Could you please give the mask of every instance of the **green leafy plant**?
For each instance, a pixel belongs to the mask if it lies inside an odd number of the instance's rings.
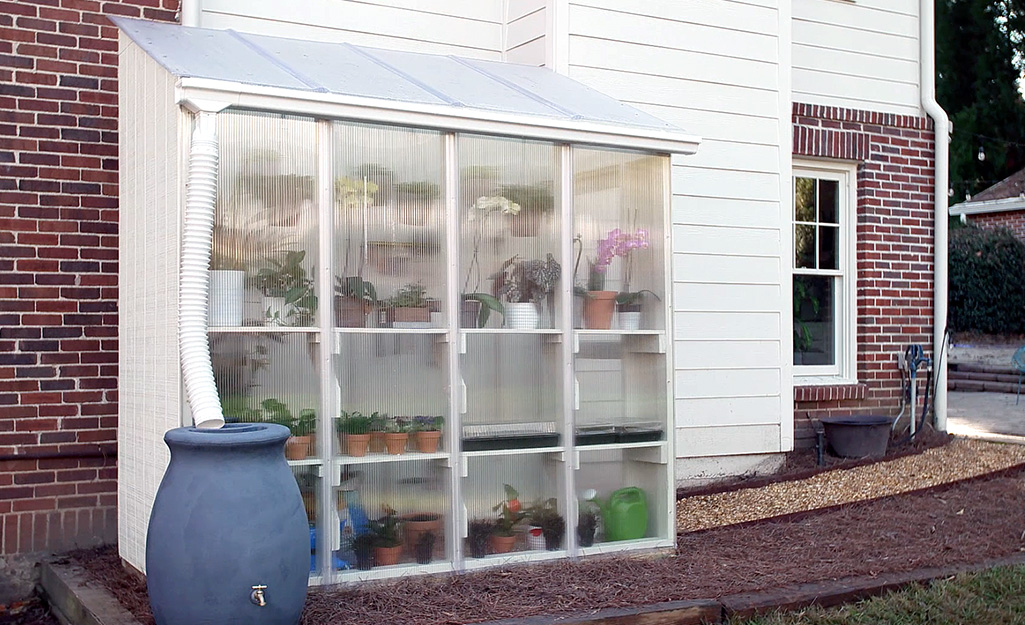
[[[1006,229],[991,230],[974,227],[968,227],[950,231],[949,238],[949,322],[951,331],[974,331],[994,334],[999,333],[1016,334],[1025,332],[1025,279],[1025,245]]]
[[[408,417],[396,416],[388,418],[385,414],[384,428],[383,432],[390,433],[408,433],[412,427],[412,422]]]
[[[489,536],[494,532],[494,521],[487,519],[472,519],[468,525],[468,537],[469,549],[471,557],[478,558],[486,557],[487,553]]]
[[[399,537],[399,520],[394,509],[386,507],[386,514],[380,518],[369,521],[369,528],[374,537],[373,543],[375,547],[381,547],[386,548],[395,547],[401,544],[401,540]]]
[[[373,283],[358,276],[348,276],[344,277],[336,277],[335,294],[339,296],[362,300],[372,305],[377,305],[377,293]]]
[[[503,536],[510,536],[514,535],[514,527],[522,521],[526,517],[527,513],[522,507],[518,493],[510,484],[504,484],[505,496],[505,500],[495,505],[492,509],[500,514],[494,525],[494,533]]]
[[[291,436],[308,436],[315,430],[316,422],[316,411],[312,409],[303,409],[296,418],[286,404],[275,398],[269,398],[262,401],[260,405],[265,414],[261,416],[263,421],[284,426],[290,429]],[[260,415],[260,411],[255,411],[253,416]]]
[[[440,188],[438,184],[427,181],[414,181],[396,184],[395,188],[397,192],[423,199],[431,200],[440,197]]]
[[[476,292],[478,293],[464,293],[462,296],[462,301],[475,301],[481,304],[476,323],[478,328],[482,328],[486,326],[492,312],[496,312],[504,316],[505,310],[503,305],[499,299],[489,294]]]
[[[498,271],[489,278],[494,282],[495,293],[503,297],[510,303],[540,303],[547,298],[551,298],[561,275],[561,266],[549,252],[544,260],[525,260],[515,256],[505,261]]]
[[[342,411],[341,416],[337,419],[336,424],[337,432],[342,434],[357,435],[368,434],[370,430],[372,418],[357,411],[348,412]]]
[[[385,432],[388,422],[388,414],[375,411],[370,416],[369,432]]]
[[[396,308],[422,308],[428,306],[427,289],[420,283],[410,283],[399,289],[395,296],[388,300],[389,305]]]
[[[257,287],[268,297],[284,297],[286,305],[291,307],[285,320],[275,318],[274,321],[287,321],[294,325],[312,325],[318,303],[312,279],[308,276],[302,264],[306,256],[306,251],[288,251],[281,257],[268,257],[266,261],[267,265],[259,270],[254,279]],[[271,318],[270,308],[265,314]]]
[[[558,510],[556,498],[549,498],[535,503],[527,509],[527,520],[530,524],[541,528],[545,540],[546,546],[549,550],[557,549],[561,544],[565,528],[565,520]]]
[[[644,289],[639,291],[631,292],[619,292],[616,297],[616,303],[621,307],[638,307],[642,304],[645,294],[649,294],[658,301],[661,301],[660,297],[652,291]]]
[[[412,431],[422,432],[431,431],[440,431],[442,428],[444,423],[444,419],[442,415],[433,416],[419,415],[412,418]]]

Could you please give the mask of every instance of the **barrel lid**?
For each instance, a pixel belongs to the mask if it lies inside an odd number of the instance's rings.
[[[287,440],[290,435],[289,429],[281,425],[268,423],[229,423],[220,428],[203,429],[194,427],[185,427],[173,429],[166,432],[164,437],[165,443],[169,446],[201,448],[206,447],[218,448],[222,447],[253,446],[280,444]]]

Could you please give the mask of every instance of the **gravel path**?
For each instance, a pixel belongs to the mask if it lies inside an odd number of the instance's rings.
[[[677,530],[682,533],[892,495],[911,491],[968,478],[1002,469],[1025,462],[1025,446],[994,443],[969,439],[956,439],[949,444],[914,455],[852,468],[828,471],[806,479],[782,482],[759,487],[716,494],[687,497],[677,502]]]

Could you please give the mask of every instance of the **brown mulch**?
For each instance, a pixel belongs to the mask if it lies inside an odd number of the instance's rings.
[[[47,605],[40,599],[35,596],[26,600],[5,605],[0,603],[0,625],[59,625],[59,621],[51,612]]]
[[[811,512],[797,520],[767,520],[682,534],[678,539],[677,557],[607,557],[502,568],[459,575],[428,576],[310,591],[302,621],[304,625],[350,625],[384,622],[394,625],[443,625],[546,614],[553,615],[764,590],[798,583],[978,562],[1025,550],[1025,468],[1018,468],[937,488]],[[144,623],[152,623],[142,586],[134,585],[121,566],[113,548],[76,555],[75,559],[108,587]]]

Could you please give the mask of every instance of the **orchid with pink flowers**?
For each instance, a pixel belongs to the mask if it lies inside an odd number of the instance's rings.
[[[594,260],[588,259],[589,267],[588,290],[593,291],[600,291],[604,290],[605,277],[609,267],[614,258],[619,257],[624,258],[626,263],[623,282],[623,291],[628,292],[631,274],[631,252],[638,249],[648,249],[650,245],[648,240],[649,232],[645,229],[639,228],[633,233],[625,232],[617,228],[610,231],[607,236],[598,242],[597,251],[597,256]]]

